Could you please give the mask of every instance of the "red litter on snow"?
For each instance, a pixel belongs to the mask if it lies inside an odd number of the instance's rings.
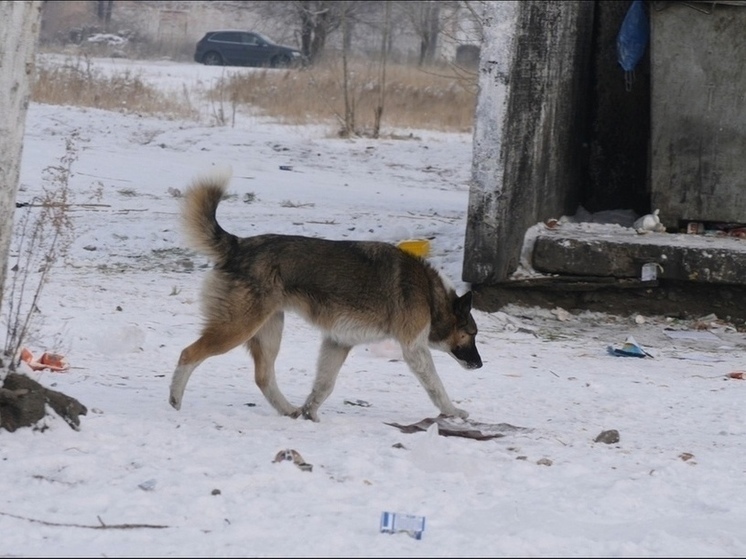
[[[22,348],[20,357],[21,361],[27,363],[32,370],[37,371],[49,370],[53,372],[63,372],[69,370],[69,365],[63,356],[59,354],[47,352],[43,353],[38,360],[35,359],[31,351],[26,348]]]

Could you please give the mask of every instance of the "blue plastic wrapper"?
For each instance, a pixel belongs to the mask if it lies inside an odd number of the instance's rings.
[[[615,348],[609,345],[607,348],[608,353],[615,356],[632,357],[644,358],[647,357],[654,357],[646,351],[637,343],[633,337],[629,336],[621,348]]]
[[[381,533],[392,533],[404,532],[419,541],[425,528],[425,517],[412,515],[388,512],[383,512],[381,516],[380,529]]]
[[[617,38],[617,45],[618,61],[624,70],[629,72],[633,71],[643,56],[649,40],[650,34],[650,26],[644,8],[642,0],[634,0],[631,5],[625,17],[621,28]]]

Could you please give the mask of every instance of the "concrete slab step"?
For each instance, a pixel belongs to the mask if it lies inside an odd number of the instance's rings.
[[[531,262],[536,271],[548,274],[642,279],[643,264],[654,263],[658,279],[714,284],[721,284],[746,286],[746,240],[733,237],[671,233],[653,233],[639,234],[634,229],[621,226],[583,223],[579,224],[563,224],[538,232],[534,241]]]

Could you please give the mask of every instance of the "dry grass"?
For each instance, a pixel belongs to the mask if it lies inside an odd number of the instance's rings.
[[[344,102],[341,64],[327,63],[302,70],[260,70],[232,76],[209,92],[213,101],[228,102],[235,106],[250,105],[264,114],[290,124],[298,125],[336,120],[342,122],[344,117]],[[446,68],[425,70],[403,65],[389,65],[386,70],[383,122],[384,127],[427,129],[446,131],[468,132],[472,128],[477,87],[477,75]],[[350,68],[350,92],[354,105],[356,132],[364,135],[373,128],[374,108],[378,105],[380,86],[378,66],[372,63],[356,62]]]
[[[32,93],[33,101],[47,104],[81,106],[146,114],[159,114],[174,118],[197,119],[199,115],[188,102],[168,96],[147,84],[137,75],[128,71],[108,76],[92,69],[89,59],[76,57],[63,65],[50,67],[39,66],[36,70],[36,77]]]
[[[343,124],[345,111],[342,67],[341,62],[329,61],[306,69],[282,70],[248,70],[220,81],[207,95],[212,107],[219,115],[218,124],[228,124],[237,109],[251,110],[289,124],[297,125],[334,122]],[[445,131],[468,132],[472,129],[477,87],[477,75],[446,67],[426,70],[408,66],[389,64],[386,69],[384,105],[382,120],[382,129],[427,129]],[[89,57],[81,56],[58,66],[39,67],[32,95],[35,102],[59,105],[82,106],[196,120],[200,119],[199,112],[190,104],[188,92],[182,97],[167,96],[145,82],[137,74],[127,71],[109,76],[93,69]],[[380,67],[374,62],[358,61],[349,65],[348,84],[357,135],[368,135],[373,128],[374,112],[380,97]]]

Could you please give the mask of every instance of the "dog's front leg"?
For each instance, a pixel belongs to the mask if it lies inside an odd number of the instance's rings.
[[[319,421],[317,412],[320,406],[332,392],[339,372],[351,348],[352,347],[341,345],[329,338],[324,338],[318,359],[316,379],[310,394],[296,417],[302,414],[304,418],[317,422]]]
[[[441,380],[438,375],[429,349],[423,341],[418,341],[412,344],[402,344],[403,357],[413,373],[425,389],[431,400],[443,415],[454,417],[467,418],[469,414],[464,410],[455,407],[449,397]]]

